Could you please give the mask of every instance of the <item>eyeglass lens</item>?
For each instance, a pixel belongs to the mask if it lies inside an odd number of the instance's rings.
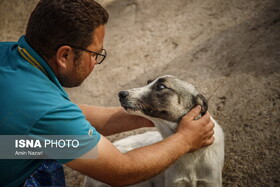
[[[106,52],[103,48],[101,53],[102,55],[98,55],[97,53],[96,58],[96,60],[98,64],[102,63],[103,59],[104,60],[106,56]],[[103,54],[105,56],[102,56]]]

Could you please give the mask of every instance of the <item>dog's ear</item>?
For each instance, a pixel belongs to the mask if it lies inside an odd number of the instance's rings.
[[[199,94],[196,96],[196,104],[201,106],[201,115],[203,115],[207,112],[208,108],[208,103],[206,99],[203,95]]]

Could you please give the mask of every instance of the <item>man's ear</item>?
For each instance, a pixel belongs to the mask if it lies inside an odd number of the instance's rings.
[[[57,65],[61,68],[62,68],[66,69],[69,64],[69,62],[74,61],[74,54],[72,48],[69,46],[65,46],[67,45],[63,46],[62,46],[57,50],[56,55],[56,59]]]
[[[200,105],[201,107],[201,114],[203,115],[207,112],[208,108],[208,103],[206,99],[203,95],[199,94],[196,96],[196,104]]]

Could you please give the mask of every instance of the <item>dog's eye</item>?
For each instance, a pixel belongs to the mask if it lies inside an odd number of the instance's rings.
[[[167,88],[166,87],[166,86],[162,84],[159,84],[157,87],[159,90]]]

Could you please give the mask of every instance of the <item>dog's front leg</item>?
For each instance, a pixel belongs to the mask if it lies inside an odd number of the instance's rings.
[[[205,187],[222,187],[222,177],[220,177],[214,181],[209,182],[211,181],[205,181]]]
[[[206,182],[205,185],[205,187],[222,187],[222,183],[218,182],[212,182],[210,183]]]
[[[206,180],[204,181],[205,183],[205,187],[222,187],[222,172],[216,172],[217,175],[211,179],[210,180]]]

